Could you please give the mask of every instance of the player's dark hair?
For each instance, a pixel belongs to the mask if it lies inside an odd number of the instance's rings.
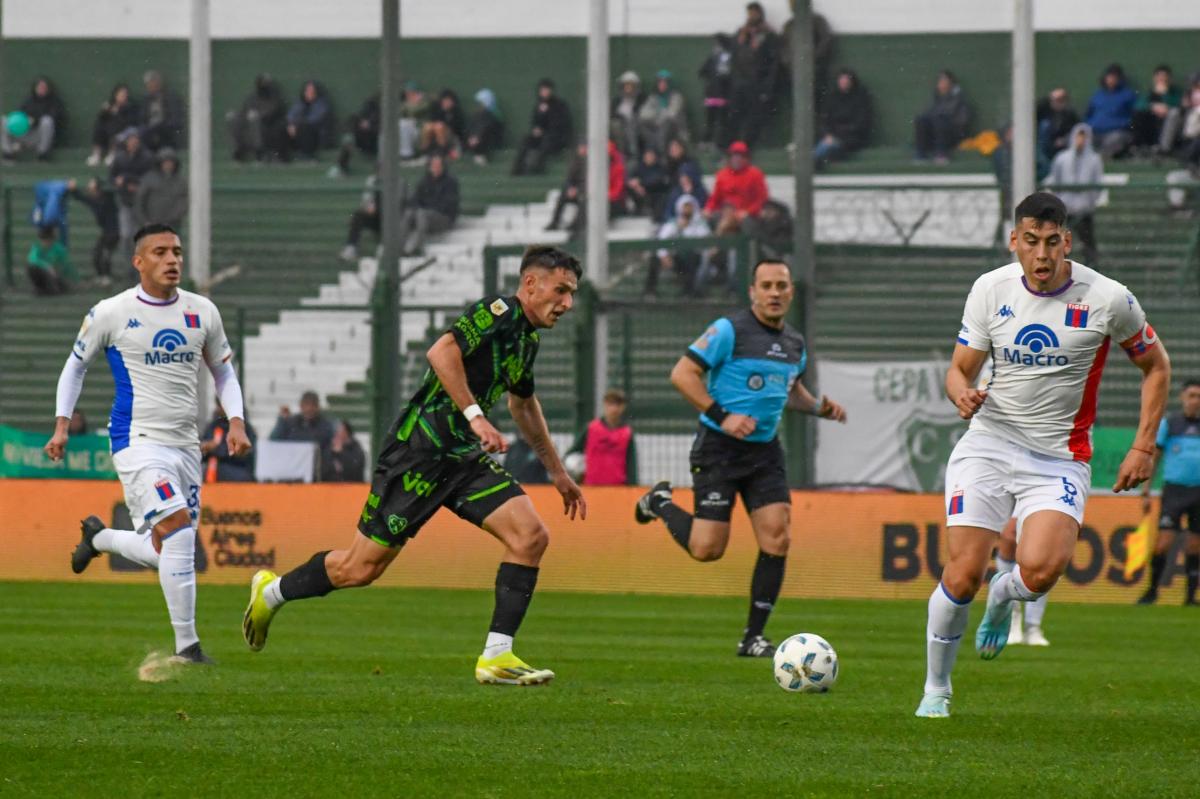
[[[1200,387],[1200,378],[1193,378],[1184,381],[1182,388],[1184,390],[1194,387]]]
[[[752,284],[756,280],[757,272],[760,266],[768,264],[778,264],[783,265],[787,268],[790,276],[790,265],[785,261],[779,258],[773,258],[768,257],[762,258],[752,267],[750,278]]]
[[[141,240],[147,236],[163,233],[169,233],[178,236],[178,232],[169,225],[161,223],[152,223],[144,226],[138,229],[134,236],[134,243],[135,247]]]
[[[1022,219],[1031,218],[1043,223],[1052,223],[1059,227],[1065,227],[1067,214],[1064,203],[1054,194],[1042,191],[1033,193],[1021,201],[1016,207],[1014,213],[1014,224],[1019,225]]]
[[[527,248],[522,258],[520,269],[522,274],[529,268],[537,267],[549,269],[561,268],[570,271],[578,278],[582,278],[582,267],[579,260],[569,253],[557,247],[549,245],[535,245]]]

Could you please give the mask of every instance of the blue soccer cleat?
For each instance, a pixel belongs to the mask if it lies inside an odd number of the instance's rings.
[[[946,718],[950,717],[950,696],[945,694],[939,694],[931,693],[924,695],[915,713],[915,717],[930,718]]]
[[[998,573],[992,579],[989,585],[989,597],[984,616],[976,632],[975,646],[982,659],[989,660],[996,658],[1008,644],[1010,628],[1012,623],[1012,610],[1013,600],[993,602],[992,595],[996,581],[1003,575]]]

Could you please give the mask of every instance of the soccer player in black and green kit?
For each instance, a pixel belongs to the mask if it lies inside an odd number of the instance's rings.
[[[482,683],[525,685],[545,683],[555,677],[551,670],[533,668],[512,654],[512,642],[531,600],[548,537],[546,527],[516,480],[489,455],[506,449],[505,441],[486,415],[507,391],[508,405],[517,427],[546,467],[571,519],[586,517],[586,504],[578,486],[567,474],[554,448],[534,387],[532,367],[539,346],[539,329],[551,328],[571,308],[582,270],[577,259],[553,247],[530,247],[523,256],[517,295],[488,297],[472,305],[427,352],[430,367],[422,383],[389,432],[374,471],[370,492],[360,515],[357,534],[348,549],[321,552],[281,577],[263,569],[254,575],[243,625],[244,638],[254,651],[263,649],[272,617],[285,602],[325,595],[337,589],[368,585],[380,576],[405,544],[440,507],[447,508],[496,537],[506,547],[495,582],[495,607],[485,646],[476,664],[476,679]]]

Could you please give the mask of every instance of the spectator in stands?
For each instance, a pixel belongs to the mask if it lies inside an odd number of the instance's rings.
[[[570,143],[572,126],[570,112],[566,103],[555,95],[555,87],[552,80],[545,78],[538,83],[536,101],[532,113],[530,130],[523,139],[512,170],[512,175],[539,174],[544,173],[546,159],[562,151]]]
[[[1192,173],[1193,178],[1200,179],[1200,72],[1192,78],[1188,94],[1184,104],[1185,108],[1184,122],[1182,128],[1182,137],[1185,150],[1185,162],[1188,168]]]
[[[347,126],[349,133],[350,143],[364,155],[374,160],[378,153],[381,112],[381,99],[380,94],[376,93],[367,98],[359,109],[349,117]]]
[[[502,146],[504,129],[495,94],[490,89],[484,88],[477,91],[474,98],[478,108],[467,124],[465,143],[465,150],[472,154],[476,163],[480,165],[486,164],[493,151]]]
[[[603,408],[601,416],[591,421],[577,437],[566,455],[580,451],[584,456],[585,470],[582,483],[589,486],[610,485],[634,485],[638,484],[636,447],[632,428],[624,418],[628,403],[626,396],[622,390],[611,388],[603,395]]]
[[[682,93],[673,86],[671,72],[661,68],[656,74],[654,90],[646,99],[638,113],[638,129],[641,146],[655,148],[660,154],[666,151],[668,143],[673,139],[681,139],[686,141],[690,138],[687,120],[685,99]]]
[[[270,435],[270,440],[312,442],[323,448],[330,443],[335,433],[333,421],[321,411],[319,397],[315,391],[309,390],[302,394],[299,405],[300,410],[299,414],[293,414],[287,405],[281,406],[277,421]]]
[[[667,167],[660,158],[657,150],[647,146],[641,153],[641,157],[627,179],[625,185],[630,211],[635,214],[645,215],[656,221],[662,219],[664,205],[671,188],[670,176]]]
[[[410,80],[404,84],[404,91],[400,106],[400,124],[399,147],[401,159],[409,160],[417,158],[420,132],[432,117],[433,105],[431,101],[416,81]]]
[[[728,34],[718,33],[714,35],[711,51],[699,70],[699,75],[704,81],[705,124],[701,142],[705,146],[722,149],[728,145],[728,109],[731,92],[733,40]]]
[[[68,191],[72,197],[86,206],[93,215],[99,231],[92,250],[92,263],[98,285],[107,286],[111,283],[112,258],[120,241],[120,232],[117,203],[113,191],[96,178],[90,178],[82,192],[74,179],[68,181]]]
[[[1069,94],[1064,87],[1056,87],[1042,100],[1038,103],[1036,113],[1039,150],[1048,161],[1060,151],[1070,146],[1070,134],[1075,125],[1081,122],[1078,114],[1071,104]]]
[[[575,211],[574,217],[566,228],[573,236],[583,231],[586,224],[586,209],[585,205],[588,149],[585,142],[580,142],[568,168],[567,175],[550,221],[545,230],[549,231],[557,229],[562,221],[562,215],[567,205],[573,206]],[[609,216],[622,214],[625,197],[625,172],[624,159],[615,142],[611,138],[608,142],[609,167],[607,196],[609,203]]]
[[[853,70],[842,68],[838,74],[835,89],[825,102],[818,131],[817,142],[813,152],[814,165],[818,170],[833,161],[842,159],[863,148],[869,139],[872,122],[872,109],[870,97]]]
[[[614,139],[624,155],[633,158],[639,153],[638,120],[641,109],[646,101],[646,94],[642,91],[640,78],[635,71],[630,70],[623,73],[618,79],[618,90],[611,101],[610,116],[610,138]]]
[[[320,456],[319,482],[362,482],[365,478],[366,457],[362,446],[354,436],[349,422],[340,419],[335,425],[335,432],[328,445],[322,448]]]
[[[931,105],[924,111],[917,115],[914,121],[916,144],[916,159],[921,162],[927,161],[932,157],[935,164],[943,165],[949,162],[950,155],[967,133],[970,120],[970,108],[954,74],[948,70],[942,70],[937,77]]]
[[[1123,68],[1115,63],[1107,67],[1100,79],[1100,85],[1089,101],[1085,119],[1098,144],[1098,151],[1103,157],[1110,158],[1122,155],[1129,147],[1132,141],[1132,117],[1137,98],[1136,92],[1127,85]]]
[[[19,136],[8,129],[6,117],[0,128],[0,151],[6,159],[15,157],[22,149],[35,151],[37,160],[44,161],[49,160],[58,135],[66,121],[66,109],[52,82],[44,76],[40,76],[32,82],[29,94],[22,102],[18,109],[28,117],[28,129]]]
[[[80,409],[75,409],[70,418],[68,429],[68,434],[71,436],[83,435],[89,432],[88,422],[84,413]]]
[[[231,138],[233,158],[238,161],[255,160],[278,160],[287,149],[286,139],[287,109],[279,84],[268,74],[262,73],[256,76],[253,89],[243,101],[239,109],[227,113],[226,118],[228,131]]]
[[[94,121],[92,133],[92,151],[86,162],[89,167],[95,167],[101,164],[110,165],[115,153],[116,137],[123,131],[138,125],[141,117],[140,109],[132,99],[127,84],[119,83],[113,89],[109,98],[102,106]]]
[[[301,158],[311,160],[316,159],[318,148],[329,146],[332,140],[334,118],[332,108],[323,85],[313,79],[304,83],[297,100],[288,111],[286,119],[286,130],[289,155],[293,151],[297,152]]]
[[[144,177],[155,165],[154,155],[142,144],[137,128],[130,128],[118,135],[117,141],[121,149],[117,153],[109,169],[109,181],[114,188],[118,202],[118,221],[121,242],[118,249],[124,259],[125,255],[132,255],[132,239],[136,229],[133,208],[138,189]]]
[[[381,225],[379,213],[380,195],[377,185],[378,180],[377,175],[373,174],[367,178],[359,206],[352,214],[348,229],[347,240],[340,254],[342,260],[348,262],[356,262],[359,256],[358,247],[363,230],[371,230],[378,238],[381,230]],[[402,181],[401,188],[405,188]]]
[[[158,223],[166,224],[177,230],[182,230],[182,224],[188,208],[188,183],[179,170],[179,161],[173,149],[165,147],[158,151],[156,168],[145,175],[138,188],[133,205],[135,228]]]
[[[690,156],[686,145],[681,139],[673,139],[668,143],[667,154],[667,167],[671,182],[671,190],[664,204],[664,216],[673,215],[678,197],[684,194],[692,195],[699,202],[699,207],[703,208],[708,198],[708,192],[703,181],[701,169],[698,162]],[[666,221],[664,218],[658,221]]]
[[[792,249],[793,235],[793,219],[790,209],[777,200],[768,199],[758,216],[748,218],[743,225],[743,231],[758,245],[760,257],[781,258]]]
[[[1068,214],[1068,228],[1072,231],[1075,251],[1081,251],[1086,265],[1096,267],[1098,256],[1094,226],[1094,214],[1102,193],[1099,187],[1104,178],[1104,167],[1102,157],[1093,149],[1091,128],[1085,123],[1080,123],[1073,130],[1071,136],[1072,146],[1058,153],[1052,163],[1050,173],[1045,182],[1047,186],[1068,188],[1055,191],[1066,207]],[[1070,187],[1085,185],[1089,188],[1074,189]]]
[[[823,115],[830,90],[829,77],[836,40],[827,19],[819,13],[813,13],[811,18],[813,31],[813,67],[814,103],[818,116]],[[792,31],[795,21],[794,15],[784,25],[780,34],[780,51],[781,61],[780,68],[781,85],[790,84],[792,69]],[[790,2],[794,14],[795,0]]]
[[[761,170],[751,163],[748,145],[741,141],[733,141],[728,150],[728,164],[717,172],[713,189],[705,206],[705,213],[717,236],[731,235],[739,232],[744,221],[759,214],[768,197],[765,177]]]
[[[731,91],[729,109],[730,136],[751,146],[755,144],[768,116],[773,110],[778,78],[779,56],[778,36],[766,22],[764,10],[759,2],[751,2],[746,6],[747,20],[735,35],[731,67]]]
[[[404,212],[402,227],[405,233],[404,237],[403,254],[410,256],[423,252],[426,237],[430,234],[444,232],[452,227],[459,213],[460,198],[458,181],[447,170],[444,156],[435,153],[429,157],[426,173],[418,184],[414,193]]]
[[[644,292],[649,297],[656,297],[660,272],[674,272],[679,282],[684,296],[695,296],[697,292],[697,277],[707,256],[703,251],[677,248],[673,251],[665,248],[658,250],[651,255]],[[712,234],[702,215],[699,199],[689,194],[683,194],[676,199],[672,218],[662,225],[657,236],[660,240],[683,238],[703,238]]]
[[[444,89],[431,109],[430,119],[421,130],[420,151],[427,154],[436,153],[454,159],[459,157],[466,126],[465,119],[456,93],[449,89]]]
[[[67,293],[76,276],[70,262],[67,249],[58,238],[56,228],[48,226],[38,228],[38,235],[27,256],[27,274],[31,282],[35,296],[51,296]]]
[[[1150,91],[1138,97],[1132,119],[1133,148],[1140,154],[1164,155],[1173,151],[1182,121],[1182,94],[1172,80],[1172,73],[1169,66],[1159,65],[1153,73]]]
[[[228,450],[227,438],[229,430],[229,422],[218,400],[212,418],[201,435],[200,451],[204,464],[203,483],[226,482],[255,482],[255,447],[258,435],[247,419],[245,429],[252,448],[245,454],[238,456],[231,455]]]
[[[143,84],[145,91],[141,104],[140,134],[144,143],[150,150],[155,151],[163,147],[179,148],[184,143],[184,132],[186,121],[184,104],[179,95],[167,87],[161,74],[155,70],[148,70],[143,77]]]

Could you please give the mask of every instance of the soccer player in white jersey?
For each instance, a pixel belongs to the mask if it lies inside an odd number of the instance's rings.
[[[927,674],[918,717],[949,717],[951,673],[968,618],[969,604],[981,585],[997,537],[1011,517],[1017,517],[1017,562],[1011,572],[999,573],[991,580],[985,612],[974,641],[983,659],[995,658],[1007,643],[1013,603],[1035,601],[1053,587],[1073,554],[1090,485],[1091,434],[1099,384],[1111,341],[1116,341],[1143,373],[1140,420],[1134,441],[1119,469],[1113,491],[1129,490],[1151,477],[1155,437],[1165,406],[1170,376],[1169,357],[1134,296],[1124,286],[1069,258],[1072,243],[1063,202],[1044,191],[1028,196],[1017,206],[1010,246],[1018,261],[980,276],[971,290],[946,381],[946,395],[971,424],[952,452],[945,472],[949,559],[928,603]],[[975,388],[975,379],[990,353],[994,358],[994,374],[985,389]]]
[[[82,388],[87,367],[101,351],[109,363],[116,387],[109,425],[112,455],[136,530],[111,530],[95,515],[82,521],[82,537],[71,557],[72,570],[79,574],[102,552],[115,553],[158,572],[174,634],[176,657],[190,663],[210,663],[200,646],[195,624],[195,580],[194,557],[202,478],[198,431],[197,385],[202,362],[214,376],[218,397],[231,422],[227,441],[231,454],[244,454],[251,446],[244,427],[243,401],[221,317],[210,299],[178,288],[182,274],[182,249],[179,236],[171,227],[155,223],[136,232],[133,264],[140,276],[139,285],[98,303],[88,312],[61,375],[57,391],[55,432],[44,448],[51,459],[60,461],[68,444],[68,424]]]

